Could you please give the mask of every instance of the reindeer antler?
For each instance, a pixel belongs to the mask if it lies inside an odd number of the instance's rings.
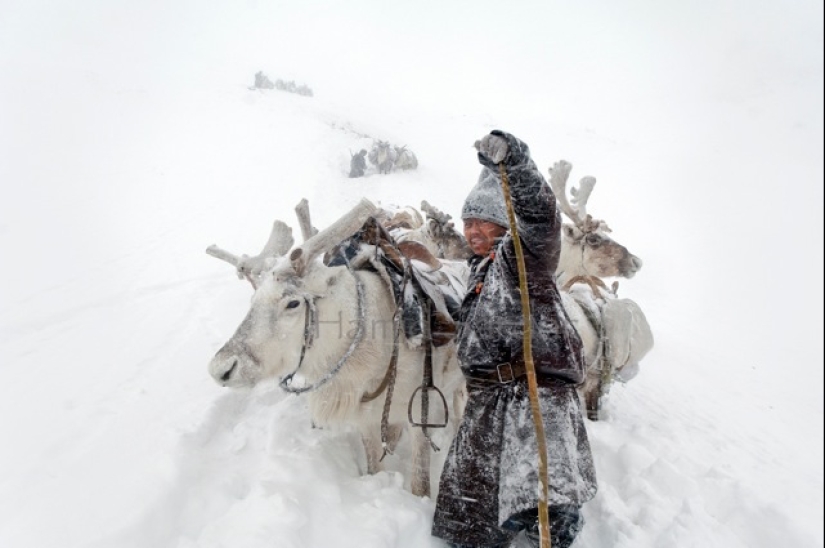
[[[302,275],[308,265],[319,255],[338,243],[343,239],[353,234],[360,229],[368,218],[374,214],[378,207],[364,197],[354,208],[331,225],[308,239],[290,253],[290,260],[294,269],[298,275]]]
[[[585,219],[587,215],[586,209],[586,205],[592,191],[596,183],[595,177],[590,176],[586,176],[580,179],[578,190],[576,187],[571,187],[570,192],[572,196],[572,203],[576,205],[580,218]]]
[[[276,220],[273,225],[269,238],[258,257],[279,257],[284,255],[292,246],[294,242],[292,235],[292,229],[282,221]]]
[[[578,226],[583,222],[583,218],[579,214],[578,210],[573,207],[569,202],[566,195],[566,187],[570,172],[572,168],[572,164],[564,160],[557,161],[548,171],[550,178],[550,184],[560,208],[565,215]]]
[[[251,257],[245,254],[237,256],[213,244],[206,249],[206,253],[231,264],[235,266],[239,279],[246,279],[252,284],[253,288],[257,288],[256,280],[260,273],[271,266],[271,260],[284,255],[292,246],[294,242],[291,228],[280,220],[275,220],[269,238],[259,254]]]
[[[595,177],[586,176],[579,180],[579,188],[571,187],[570,192],[572,196],[572,202],[578,207],[573,207],[566,197],[566,184],[573,164],[561,159],[549,170],[550,184],[561,209],[574,224],[585,233],[601,230],[611,232],[605,221],[594,219],[586,210],[586,205],[596,183]]]
[[[308,202],[306,198],[302,198],[298,205],[296,205],[295,210],[299,222],[299,226],[301,230],[303,241],[307,240],[313,235],[318,233],[318,230],[312,226],[310,216]]]
[[[424,211],[428,218],[434,220],[440,225],[445,226],[452,225],[451,221],[452,217],[450,215],[443,212],[431,205],[424,199],[421,204],[421,210]]]

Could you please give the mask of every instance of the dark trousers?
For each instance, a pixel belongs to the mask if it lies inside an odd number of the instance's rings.
[[[584,521],[580,511],[580,507],[573,505],[556,505],[548,507],[548,513],[552,548],[569,548],[582,528]],[[506,529],[513,531],[514,536],[523,529],[526,537],[535,548],[540,547],[540,530],[537,509],[531,509],[520,513],[510,518],[504,525]],[[458,544],[448,544],[452,548],[507,548],[509,543],[484,546],[478,546]]]

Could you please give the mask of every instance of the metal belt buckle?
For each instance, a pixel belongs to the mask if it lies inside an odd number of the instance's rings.
[[[500,384],[507,384],[513,382],[515,379],[515,373],[512,366],[512,362],[504,362],[496,366],[496,370]],[[508,380],[504,380],[502,377],[502,370],[503,366],[509,367],[510,375]]]

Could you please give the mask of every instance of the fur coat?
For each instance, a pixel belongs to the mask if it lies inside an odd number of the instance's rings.
[[[532,161],[526,144],[509,134],[493,132],[508,139],[509,151],[504,160],[526,263],[533,324],[533,357],[540,383],[539,394],[548,449],[549,505],[566,504],[580,505],[593,497],[596,491],[595,472],[575,384],[582,382],[586,371],[581,342],[563,308],[553,275],[559,259],[561,222],[554,195]],[[538,452],[526,378],[508,384],[486,383],[482,388],[471,383],[463,420],[448,454],[442,474],[432,534],[456,544],[491,545],[506,543],[512,534],[507,531],[508,520],[520,512],[538,507]],[[468,377],[495,370],[495,365],[517,359],[522,355],[522,319],[517,265],[512,237],[508,233],[498,241],[489,257],[472,257],[468,293],[461,306],[457,344],[462,369]],[[479,154],[488,176],[498,177],[498,167]]]

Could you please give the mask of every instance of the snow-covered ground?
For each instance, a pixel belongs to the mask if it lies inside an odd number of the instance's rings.
[[[403,2],[147,1],[135,3],[0,0],[0,373],[0,546],[9,548],[316,547],[423,548],[443,545],[428,535],[434,501],[411,496],[396,471],[363,477],[363,455],[354,434],[311,429],[304,400],[267,383],[250,392],[227,392],[209,378],[205,366],[246,313],[252,289],[203,250],[211,243],[236,252],[257,253],[276,217],[296,225],[293,207],[306,196],[316,225],[326,226],[363,197],[385,204],[418,205],[423,198],[456,217],[479,169],[471,144],[491,129],[502,128],[526,140],[543,171],[561,157],[573,162],[573,180],[592,173],[599,181],[588,206],[646,264],[635,279],[620,281],[620,294],[642,304],[657,339],[637,378],[611,389],[606,420],[588,423],[601,490],[585,508],[586,525],[576,547],[823,547],[823,7],[817,2],[533,2]],[[420,160],[416,171],[348,179],[349,156],[374,138],[409,146]],[[249,89],[256,71],[311,87],[315,97]]]

